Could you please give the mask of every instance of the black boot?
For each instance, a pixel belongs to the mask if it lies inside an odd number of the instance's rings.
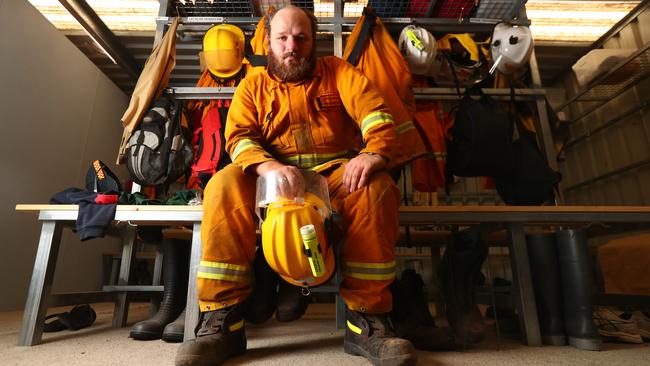
[[[185,308],[178,317],[174,321],[170,323],[165,326],[162,335],[162,340],[166,342],[173,343],[179,343],[183,341],[184,337],[185,315]]]
[[[247,299],[244,306],[245,308],[244,312],[246,321],[255,324],[259,324],[264,322],[272,316],[276,309],[278,298],[277,290],[279,278],[275,271],[267,263],[260,246],[259,245],[253,264],[255,276],[255,280],[252,293]]]
[[[388,320],[387,314],[379,315],[364,314],[346,309],[347,326],[344,341],[344,351],[349,354],[363,356],[376,366],[416,365],[417,357],[413,345],[407,340],[398,338],[394,332]]]
[[[303,294],[303,289],[300,287],[292,285],[280,279],[278,289],[278,295],[276,315],[276,319],[280,322],[288,322],[296,320],[302,317],[306,311],[310,301],[310,297]]]
[[[452,350],[454,345],[454,331],[449,327],[436,328],[435,321],[429,310],[427,293],[424,288],[424,283],[421,276],[411,269],[406,269],[402,273],[400,278],[390,285],[393,301],[393,309],[390,314],[390,318],[398,337],[410,340],[417,349],[426,350]]]
[[[163,298],[158,312],[150,319],[136,323],[132,328],[130,332],[130,336],[135,339],[142,340],[152,340],[161,338],[165,326],[173,321],[178,317],[185,307],[187,292],[189,257],[189,242],[181,240],[164,238],[162,241],[163,257],[163,266],[164,288]]]
[[[592,319],[593,309],[593,292],[589,267],[589,261],[586,238],[582,230],[569,229],[558,231],[556,235],[563,291],[565,328],[571,345],[579,349],[590,350],[600,350],[601,341]]]
[[[526,239],[536,302],[539,322],[543,343],[551,345],[566,345],[566,339],[562,309],[562,291],[557,247],[554,233],[528,234]]]
[[[482,315],[477,305],[475,296],[476,288],[481,277],[481,267],[487,256],[488,249],[480,237],[480,231],[473,229],[469,229],[455,234],[452,242],[448,245],[442,258],[441,269],[442,292],[446,305],[446,311],[448,320],[455,333],[455,340],[458,346],[464,348],[469,345],[480,342],[484,338],[486,330]]]
[[[226,360],[235,356],[243,354],[246,350],[247,342],[245,332],[245,324],[243,314],[243,307],[239,305],[236,305],[223,309],[201,313],[201,319],[196,332],[197,338],[190,340],[184,342],[179,348],[176,355],[175,362],[175,366],[211,366],[220,365]]]

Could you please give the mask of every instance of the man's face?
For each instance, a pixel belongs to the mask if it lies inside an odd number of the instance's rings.
[[[269,45],[268,66],[271,73],[283,80],[289,82],[295,82],[304,80],[310,77],[315,64],[315,49],[310,20],[300,9],[294,8],[286,8],[277,12],[271,22],[271,30],[269,40]]]

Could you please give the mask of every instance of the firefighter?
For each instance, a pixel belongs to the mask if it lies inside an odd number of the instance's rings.
[[[182,344],[176,356],[176,365],[216,365],[247,350],[242,304],[253,290],[252,265],[255,254],[255,182],[257,176],[274,176],[287,196],[299,197],[305,188],[300,169],[310,169],[326,177],[332,206],[342,217],[346,237],[340,258],[343,275],[340,291],[346,305],[347,326],[344,341],[344,352],[364,356],[375,365],[408,365],[417,362],[413,346],[408,340],[397,338],[387,318],[392,306],[390,286],[396,276],[394,246],[398,236],[399,190],[385,169],[392,156],[396,135],[393,119],[377,88],[347,62],[332,56],[315,58],[316,19],[311,13],[293,6],[287,6],[268,17],[268,65],[265,71],[246,76],[235,92],[226,124],[226,147],[234,163],[213,175],[205,190],[202,230],[203,253],[198,272],[199,299],[201,315],[195,339]]]

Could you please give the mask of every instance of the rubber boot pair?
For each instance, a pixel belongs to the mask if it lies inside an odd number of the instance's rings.
[[[593,310],[593,295],[586,238],[583,230],[569,229],[551,233],[528,235],[526,239],[528,248],[539,321],[543,343],[558,345],[566,344],[566,335],[570,344],[578,349],[591,350],[600,350],[601,342],[592,318]]]
[[[158,312],[152,318],[136,323],[130,331],[130,337],[139,340],[149,340],[162,339],[168,342],[182,342],[184,330],[184,312],[187,296],[187,288],[189,269],[189,253],[190,245],[188,241],[166,238],[162,238],[163,262],[163,277],[164,285],[163,298]]]
[[[487,256],[487,247],[481,238],[478,230],[471,228],[454,234],[452,242],[446,247],[441,264],[441,280],[442,290],[448,322],[454,331],[456,346],[460,348],[465,348],[480,341],[485,337],[486,329],[482,315],[476,303],[476,288],[482,276],[481,267]]]
[[[454,348],[454,331],[449,327],[437,327],[428,307],[428,295],[424,287],[424,282],[421,276],[412,269],[405,269],[398,280],[393,282],[390,287],[393,300],[393,309],[390,314],[390,319],[398,337],[410,340],[417,349],[432,351],[437,350],[450,350]]]

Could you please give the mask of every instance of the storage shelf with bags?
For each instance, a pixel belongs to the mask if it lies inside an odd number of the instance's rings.
[[[161,10],[157,19],[160,35],[176,15],[180,15],[179,36],[185,42],[196,44],[195,49],[200,50],[199,43],[205,31],[215,24],[224,23],[235,24],[250,35],[269,5],[283,5],[289,3],[302,8],[313,9],[319,23],[319,29],[327,34],[325,47],[333,46],[331,50],[319,50],[341,57],[347,33],[354,27],[364,7],[369,4],[377,12],[386,28],[392,33],[399,33],[404,26],[411,24],[419,25],[435,34],[454,33],[469,33],[478,34],[484,39],[491,35],[495,24],[505,21],[520,25],[531,24],[525,15],[524,0],[486,0],[480,2],[480,6],[467,16],[461,17],[436,17],[437,6],[469,2],[440,0],[422,1],[362,1],[331,0],[327,1],[246,1],[232,0],[227,2],[219,1],[197,1],[160,0]],[[538,110],[543,109],[539,114],[540,125],[539,129],[543,142],[543,150],[552,152],[547,154],[550,165],[555,167],[555,155],[552,146],[545,108],[545,90],[540,86],[539,73],[535,62],[531,60],[532,80],[535,87],[515,89],[516,100],[536,102]],[[230,99],[234,92],[234,88],[196,88],[184,82],[189,79],[189,69],[182,71],[184,77],[178,79],[182,83],[171,83],[166,92],[179,99],[207,100],[212,99]],[[414,88],[415,99],[423,99],[455,101],[459,99],[458,91],[452,87],[437,87],[433,88]],[[499,89],[487,88],[484,93],[500,100],[508,101],[510,97],[510,89]]]
[[[577,122],[605,104],[614,98],[650,77],[650,41],[642,47],[633,52],[630,56],[622,60],[606,72],[595,78],[584,87],[579,90],[565,102],[556,108],[557,112],[561,111],[570,106],[578,104],[578,107],[583,107],[578,111],[576,116],[572,118],[572,122]]]

